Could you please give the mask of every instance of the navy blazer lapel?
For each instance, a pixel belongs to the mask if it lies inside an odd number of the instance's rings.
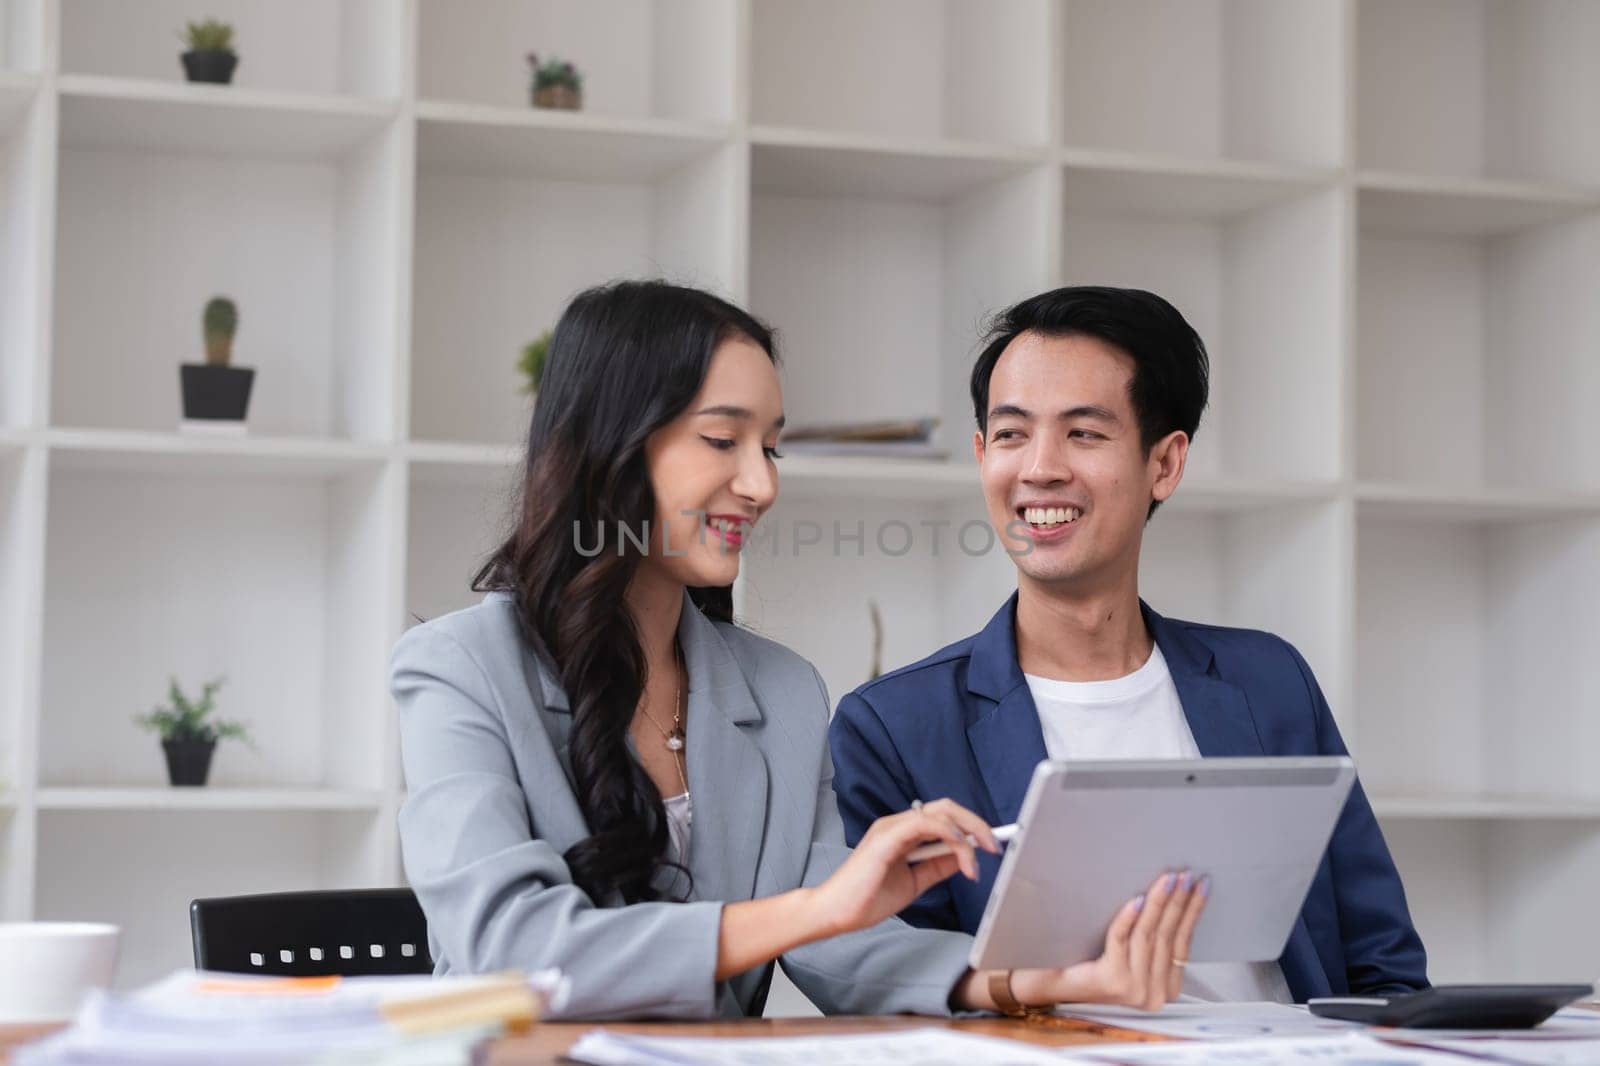
[[[765,760],[755,742],[743,730],[762,721],[761,712],[742,670],[715,625],[685,596],[678,636],[684,652],[689,678],[686,730],[688,776],[693,812],[688,863],[694,882],[694,896],[699,899],[737,901],[752,898],[765,829],[768,797],[768,775]]]
[[[1203,757],[1230,757],[1263,755],[1264,749],[1246,698],[1242,689],[1212,674],[1213,655],[1210,648],[1180,627],[1167,621],[1141,601],[1141,609],[1147,628],[1165,658],[1197,748]]]
[[[1048,757],[1038,713],[1017,659],[1014,631],[1015,593],[974,640],[968,662],[967,689],[980,699],[974,702],[966,733],[992,804],[994,825],[1015,822],[1035,767]]]

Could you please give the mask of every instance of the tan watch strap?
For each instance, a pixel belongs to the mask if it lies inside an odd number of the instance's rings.
[[[1000,1012],[1010,1016],[1021,1017],[1032,1012],[1019,1002],[1012,991],[1011,982],[1013,970],[1003,970],[991,971],[988,978],[988,988],[991,998]]]

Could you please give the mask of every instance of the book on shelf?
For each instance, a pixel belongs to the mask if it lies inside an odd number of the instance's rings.
[[[787,454],[822,456],[860,456],[941,460],[948,459],[948,452],[934,444],[932,438],[939,421],[935,418],[803,425],[784,431],[781,445]]]

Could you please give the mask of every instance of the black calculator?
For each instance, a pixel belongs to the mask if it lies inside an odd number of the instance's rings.
[[[1562,1007],[1595,994],[1595,986],[1578,984],[1543,985],[1516,984],[1508,985],[1441,985],[1417,992],[1385,996],[1352,996],[1309,999],[1307,1006],[1317,1016],[1390,1027],[1472,1029],[1505,1029],[1532,1028],[1542,1023]],[[1596,1012],[1595,1036],[1600,1036],[1600,1012]]]

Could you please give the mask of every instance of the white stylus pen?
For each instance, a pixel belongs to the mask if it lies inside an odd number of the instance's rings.
[[[937,842],[918,847],[908,854],[905,861],[909,863],[916,863],[951,854],[954,848],[947,842]],[[1013,839],[1019,830],[1019,826],[1014,823],[992,829],[992,834],[998,843],[1004,845]],[[976,847],[978,843],[977,839],[970,834],[966,834],[966,842]]]

